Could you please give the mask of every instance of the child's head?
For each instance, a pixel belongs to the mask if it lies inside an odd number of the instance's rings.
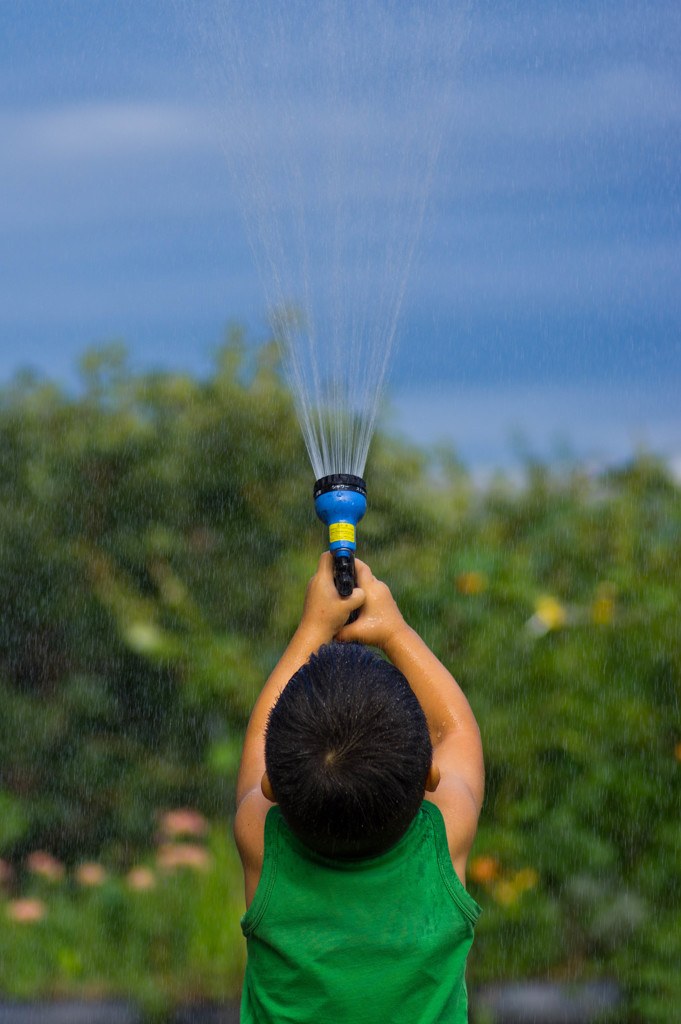
[[[322,647],[290,680],[271,711],[266,732],[265,758],[268,780],[290,830],[308,847],[325,856],[348,859],[375,856],[393,845],[406,831],[422,803],[432,758],[432,747],[424,712],[402,672],[359,644],[334,644]]]

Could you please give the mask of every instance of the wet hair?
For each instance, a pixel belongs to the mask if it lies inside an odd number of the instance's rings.
[[[399,670],[362,645],[334,643],[320,648],[291,678],[270,713],[265,735],[265,756],[267,775],[284,819],[295,836],[315,852],[332,858],[347,859],[376,856],[396,843],[407,830],[421,804],[432,759],[432,747],[425,715],[407,680]]]

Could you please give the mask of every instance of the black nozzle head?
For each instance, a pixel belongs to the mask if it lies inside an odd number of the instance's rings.
[[[352,594],[356,584],[356,574],[355,570],[354,557],[345,553],[333,557],[333,576],[337,591],[341,597],[348,597]]]
[[[353,491],[362,494],[366,499],[367,493],[367,489],[365,481],[361,477],[350,474],[331,474],[317,480],[314,485],[313,494],[314,501],[321,495],[332,491],[345,490]]]

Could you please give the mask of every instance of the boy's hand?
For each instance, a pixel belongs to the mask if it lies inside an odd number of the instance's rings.
[[[358,584],[355,594],[360,590],[365,595],[359,616],[356,621],[341,628],[336,635],[338,640],[349,642],[354,641],[377,647],[387,652],[391,642],[396,636],[408,627],[387,585],[374,577],[368,565],[360,560],[355,558]]]
[[[321,555],[316,573],[310,580],[307,588],[299,630],[309,638],[314,649],[324,644],[330,643],[347,621],[352,611],[358,608],[364,603],[365,595],[361,587],[356,587],[349,597],[344,598],[339,595],[333,580],[333,558],[328,550]]]

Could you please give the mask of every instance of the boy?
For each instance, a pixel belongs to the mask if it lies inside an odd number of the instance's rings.
[[[451,675],[404,620],[386,585],[375,579],[366,563],[356,560],[358,584],[350,597],[340,598],[333,583],[331,555],[325,551],[307,590],[300,625],[257,700],[246,732],[238,780],[235,836],[244,869],[247,911],[241,923],[249,949],[242,1004],[242,1023],[379,1024],[461,1024],[468,1019],[464,968],[480,909],[464,887],[466,862],[474,838],[483,797],[484,770],[479,730],[468,702]],[[377,647],[391,660],[385,661],[359,644]],[[356,622],[346,624],[352,610],[361,609]]]

